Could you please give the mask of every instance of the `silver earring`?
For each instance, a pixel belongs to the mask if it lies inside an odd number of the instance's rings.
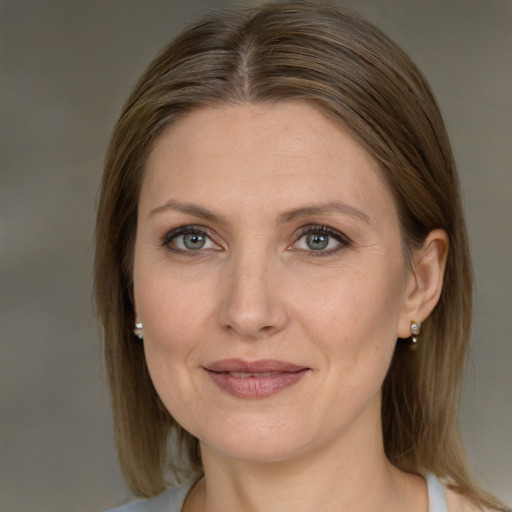
[[[140,322],[136,322],[135,325],[135,327],[133,331],[134,333],[139,339],[143,339],[143,334],[142,330],[143,328],[143,324]]]
[[[418,337],[421,331],[421,325],[420,323],[415,321],[411,321],[410,327],[411,333],[411,341],[412,343],[411,348],[415,349],[418,345]]]

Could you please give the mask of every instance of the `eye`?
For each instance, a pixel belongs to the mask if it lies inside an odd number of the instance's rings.
[[[343,248],[349,246],[351,242],[349,238],[337,231],[324,226],[314,226],[310,227],[304,228],[300,234],[298,239],[291,247],[292,249],[304,251],[317,255],[334,253]]]
[[[176,252],[194,252],[204,250],[219,250],[219,246],[215,243],[212,240],[205,230],[193,227],[187,226],[173,230],[166,235],[163,241],[163,245]]]

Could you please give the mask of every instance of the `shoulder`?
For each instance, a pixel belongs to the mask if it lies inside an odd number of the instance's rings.
[[[106,512],[181,512],[184,501],[194,482],[193,480],[192,480],[180,486],[169,490],[153,498],[140,500],[128,504],[108,511]]]
[[[450,479],[443,479],[441,480],[432,473],[426,472],[423,475],[427,481],[429,494],[430,511],[447,512],[496,512],[496,510],[481,506],[479,506],[466,495],[451,487]]]

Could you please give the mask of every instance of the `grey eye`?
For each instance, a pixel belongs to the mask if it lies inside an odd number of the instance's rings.
[[[322,250],[326,249],[329,245],[330,240],[330,236],[325,234],[310,233],[306,235],[305,240],[307,247],[311,250],[315,251]]]
[[[311,228],[304,232],[290,248],[297,250],[308,252],[311,255],[315,253],[318,255],[324,255],[333,254],[339,249],[350,246],[351,242],[350,239],[343,234],[330,228],[322,226],[312,226]]]
[[[189,233],[182,235],[182,242],[184,247],[189,250],[198,250],[204,248],[205,244],[206,244],[207,238],[204,234],[200,233]]]
[[[171,233],[167,236],[164,245],[182,252],[190,252],[214,249],[219,249],[218,245],[214,243],[207,233],[201,230],[188,228],[182,229],[179,232]]]

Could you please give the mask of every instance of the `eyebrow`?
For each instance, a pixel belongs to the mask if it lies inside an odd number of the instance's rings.
[[[277,218],[277,224],[288,223],[301,218],[319,215],[327,215],[339,213],[355,218],[369,224],[371,219],[366,213],[354,207],[341,202],[331,202],[331,203],[307,206],[289,210],[280,214]],[[205,220],[225,224],[229,222],[222,216],[209,210],[195,204],[172,199],[151,210],[149,216],[171,210],[176,210]]]
[[[294,221],[300,218],[318,215],[326,215],[340,213],[354,218],[363,221],[368,224],[370,223],[370,217],[362,211],[354,207],[341,202],[331,202],[331,203],[308,206],[290,210],[279,215],[277,220],[278,224]]]
[[[159,213],[171,210],[176,210],[181,212],[187,214],[210,221],[225,224],[228,222],[222,216],[202,207],[199,206],[192,203],[184,202],[176,200],[170,200],[165,203],[151,210],[149,214],[150,217]]]

